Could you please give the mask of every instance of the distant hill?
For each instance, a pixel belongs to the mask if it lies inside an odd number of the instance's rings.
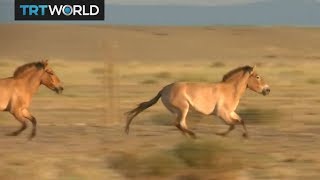
[[[283,25],[306,26],[320,26],[320,1],[314,0],[272,0],[270,1],[264,1],[253,3],[236,5],[220,6],[205,6],[155,5],[123,5],[107,4],[106,9],[106,15],[107,23],[112,24],[158,25],[238,25]]]
[[[305,59],[320,60],[320,28],[267,27],[234,26],[230,27],[222,26],[178,27],[125,26],[87,25],[29,25],[21,24],[17,25],[7,24],[0,24],[0,62],[3,60],[33,60],[41,58],[58,59],[69,61],[72,60],[128,62],[132,61],[139,62],[150,62],[157,63],[167,61],[173,62],[212,61],[210,62],[232,60],[243,62],[264,60],[268,61],[273,60],[300,60]]]

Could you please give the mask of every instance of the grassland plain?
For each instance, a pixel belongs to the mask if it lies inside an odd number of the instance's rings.
[[[320,29],[314,28],[268,27],[146,27],[38,25],[0,25],[0,34],[2,41],[0,51],[0,77],[10,76],[16,66],[40,57],[50,58],[51,65],[65,84],[65,92],[59,96],[44,87],[35,95],[31,110],[39,122],[39,134],[33,141],[27,141],[27,132],[18,137],[8,137],[3,135],[0,139],[0,179],[320,179],[319,168],[320,126],[318,109],[320,102],[319,90],[320,46]],[[220,80],[223,74],[233,68],[245,64],[257,64],[257,70],[271,85],[271,95],[266,97],[248,91],[243,98],[237,111],[247,121],[250,139],[246,140],[242,139],[239,127],[225,138],[216,136],[213,132],[224,131],[227,127],[217,118],[204,116],[191,112],[187,123],[200,137],[195,141],[184,138],[172,124],[172,117],[160,102],[139,116],[133,122],[129,137],[123,133],[124,113],[142,101],[149,100],[166,84],[177,81],[195,81],[216,82]],[[17,128],[18,124],[8,113],[1,112],[0,130],[3,134]],[[18,35],[22,32],[31,36]]]

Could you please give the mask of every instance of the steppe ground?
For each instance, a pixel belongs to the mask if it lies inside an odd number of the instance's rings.
[[[11,76],[15,68],[22,64],[48,57],[51,66],[65,84],[65,92],[59,96],[43,86],[35,96],[30,110],[39,121],[37,137],[31,141],[26,140],[31,126],[19,137],[9,137],[4,135],[19,127],[18,122],[7,112],[0,113],[0,179],[117,179],[261,179],[320,179],[320,118],[319,110],[320,98],[319,94],[320,80],[320,28],[279,27],[215,27],[161,27],[50,25],[4,25],[0,26],[0,77]],[[246,64],[257,65],[257,71],[264,77],[271,87],[271,94],[267,97],[248,91],[244,96],[237,111],[248,125],[250,139],[242,139],[240,126],[227,137],[220,137],[213,134],[228,128],[218,119],[191,112],[188,121],[189,127],[197,133],[198,139],[192,140],[182,135],[172,124],[172,117],[160,102],[136,118],[132,124],[130,134],[125,136],[123,129],[125,118],[123,113],[135,107],[138,103],[151,99],[166,84],[177,81],[218,82],[225,73],[234,68]]]

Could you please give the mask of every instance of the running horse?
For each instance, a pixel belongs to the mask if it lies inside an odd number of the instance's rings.
[[[29,107],[33,96],[37,91],[40,85],[45,85],[45,86],[59,94],[63,92],[63,87],[59,79],[55,74],[53,70],[48,66],[48,60],[43,61],[34,62],[22,65],[15,70],[13,76],[8,78],[0,79],[0,110],[9,112],[21,123],[21,127],[17,130],[6,135],[12,136],[16,136],[18,135],[27,128],[27,122],[28,120],[32,123],[33,127],[32,131],[29,137],[31,139],[36,136],[36,131],[37,121],[35,117],[29,112]]]
[[[215,134],[224,136],[234,129],[236,124],[241,124],[243,128],[243,137],[247,137],[248,135],[244,120],[235,112],[240,100],[247,88],[255,92],[263,94],[264,96],[270,94],[270,88],[263,79],[262,77],[255,72],[255,67],[247,66],[243,66],[232,70],[223,76],[221,82],[217,83],[202,83],[180,82],[173,83],[166,86],[158,92],[158,94],[152,99],[146,102],[141,103],[134,109],[128,112],[127,113],[127,119],[125,131],[128,135],[129,131],[129,127],[134,117],[136,117],[139,113],[155,104],[160,98],[167,109],[172,113],[176,115],[175,126],[184,134],[186,134],[194,138],[196,137],[195,133],[188,128],[186,122],[186,118],[190,107],[203,114],[208,115],[216,115],[225,122],[229,126],[229,130]]]

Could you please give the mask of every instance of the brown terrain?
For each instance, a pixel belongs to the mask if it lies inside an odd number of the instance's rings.
[[[0,77],[10,77],[16,67],[25,63],[47,58],[52,68],[65,84],[65,92],[59,96],[43,86],[34,97],[31,111],[39,122],[37,137],[29,142],[27,137],[30,132],[31,126],[18,137],[9,137],[4,135],[19,127],[19,123],[7,112],[1,112],[0,131],[0,179],[64,179],[68,180],[101,179],[175,179],[179,180],[226,179],[252,180],[261,179],[320,179],[320,157],[320,116],[319,112],[320,98],[319,94],[320,82],[320,28],[279,27],[249,27],[245,26],[229,27],[220,26],[204,27],[162,27],[83,25],[20,25],[1,24],[0,29]],[[271,94],[265,97],[248,90],[240,103],[237,111],[248,124],[249,139],[242,139],[240,126],[226,138],[214,134],[228,128],[218,118],[199,115],[195,112],[189,113],[188,125],[198,135],[198,139],[193,140],[183,136],[172,124],[173,118],[160,102],[140,115],[132,122],[130,135],[124,134],[125,112],[135,107],[138,103],[151,99],[164,85],[177,81],[218,82],[225,73],[234,68],[246,64],[257,65],[257,72],[266,79],[271,88]]]

